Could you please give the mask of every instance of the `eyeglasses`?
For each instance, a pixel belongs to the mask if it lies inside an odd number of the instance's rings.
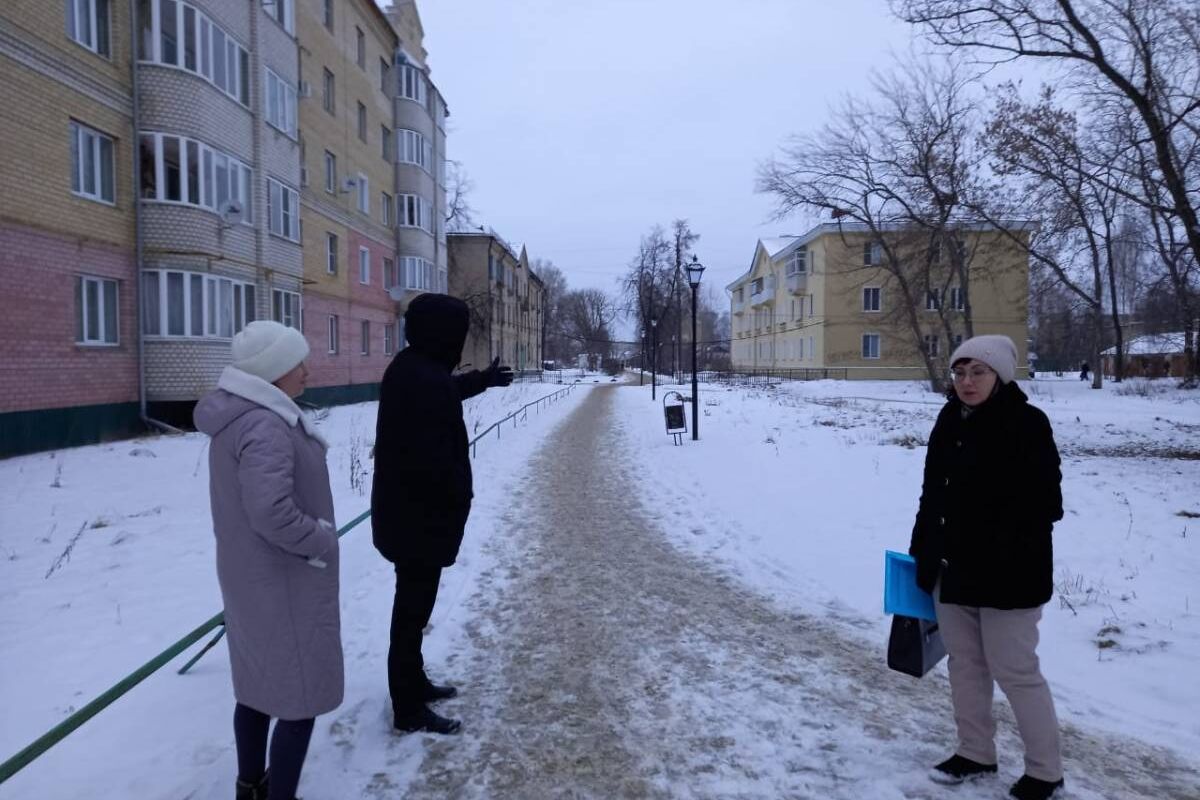
[[[959,383],[965,381],[968,377],[974,382],[979,381],[995,371],[985,367],[974,367],[969,370],[959,369],[950,370],[954,382]]]

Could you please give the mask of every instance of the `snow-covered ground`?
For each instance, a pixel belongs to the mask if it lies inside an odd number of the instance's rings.
[[[889,621],[882,614],[883,551],[907,549],[919,494],[926,439],[943,400],[917,383],[820,381],[767,388],[701,386],[701,441],[676,447],[665,431],[661,402],[651,403],[649,390],[621,393],[627,446],[639,465],[644,500],[679,546],[708,557],[781,605],[843,621],[882,654]],[[1045,609],[1040,656],[1065,721],[1132,735],[1200,760],[1200,683],[1195,678],[1200,656],[1200,394],[1172,389],[1173,382],[1130,382],[1094,391],[1076,379],[1023,382],[1031,401],[1049,414],[1063,459],[1065,519],[1055,527],[1056,595]]]
[[[0,461],[0,733],[0,757],[4,760],[221,609],[208,500],[207,437],[196,434],[116,442]],[[0,787],[0,798],[164,798],[228,796],[234,772],[229,732],[233,703],[224,644],[211,651],[187,677],[174,674],[185,658],[177,659]],[[479,443],[475,462],[477,499],[458,565],[446,573],[425,652],[434,664],[445,658],[464,620],[464,605],[488,559],[481,552],[492,524],[510,508],[510,484],[548,432],[584,398],[591,384],[581,383],[565,399],[533,409]],[[347,706],[367,704],[377,709],[382,730],[386,697],[386,650],[394,575],[372,547],[369,528],[365,523],[342,538],[343,629],[347,663]],[[320,429],[332,445],[328,458],[339,526],[368,508],[371,477],[369,456],[377,404],[336,407],[321,415]],[[563,388],[555,383],[518,383],[505,390],[492,390],[463,404],[469,431],[481,430],[527,403]],[[306,769],[306,789],[318,797],[342,797],[337,770]],[[365,736],[361,752],[366,764],[378,756]],[[313,755],[325,747],[326,728],[319,728]]]
[[[391,736],[384,668],[393,573],[374,551],[365,525],[342,540],[342,615],[347,674],[346,703],[319,721],[300,791],[310,798],[441,796],[439,786],[469,786],[475,798],[530,769],[523,747],[582,730],[601,748],[629,754],[671,720],[638,706],[594,710],[621,719],[626,742],[589,723],[584,698],[639,697],[637,685],[614,694],[603,689],[627,671],[667,682],[637,701],[673,716],[675,728],[699,725],[676,766],[676,783],[649,782],[656,796],[775,796],[827,758],[835,775],[812,774],[813,786],[849,779],[832,797],[931,797],[918,768],[939,744],[880,744],[916,727],[940,742],[923,694],[931,684],[887,677],[899,695],[883,712],[891,733],[856,718],[797,717],[767,744],[748,720],[728,741],[703,726],[742,718],[742,708],[778,727],[840,685],[805,685],[833,661],[768,639],[790,620],[807,620],[882,656],[887,624],[881,609],[883,550],[906,548],[919,490],[923,444],[942,401],[914,383],[818,382],[771,388],[702,386],[701,442],[673,446],[648,386],[612,389],[612,400],[581,407],[600,375],[587,375],[571,396],[482,440],[476,457],[476,503],[458,565],[447,571],[425,648],[433,677],[474,678],[476,690],[444,710],[469,717],[463,738]],[[1200,489],[1200,396],[1144,383],[1091,391],[1076,380],[1040,380],[1023,385],[1052,420],[1063,457],[1066,518],[1055,531],[1058,595],[1046,609],[1041,654],[1064,720],[1081,730],[1137,737],[1174,751],[1186,766],[1200,767],[1200,687],[1194,677],[1200,658]],[[195,436],[150,438],[0,461],[0,758],[6,758],[219,609],[208,508],[206,438]],[[0,798],[221,798],[230,796],[234,765],[227,653],[219,644],[187,677],[176,676],[181,656],[0,788]],[[588,551],[588,539],[550,549],[564,521],[590,514],[583,528],[604,530],[598,507],[645,532],[647,553],[663,532],[681,553],[700,556],[743,594],[722,616],[702,607],[707,593],[727,591],[708,577],[676,599],[686,617],[631,629],[597,605],[596,644],[584,641],[569,674],[582,694],[564,699],[561,686],[520,686],[520,675],[560,657],[581,631],[557,628],[553,604],[569,610],[573,591],[543,560]],[[339,524],[367,508],[375,405],[336,407],[322,417]],[[745,619],[740,647],[781,651],[747,666],[735,646],[716,675],[702,628],[733,624],[736,608],[754,609],[757,596],[778,610]],[[521,384],[468,401],[465,419],[473,433],[559,385]],[[566,728],[508,730],[538,721],[538,713],[488,720],[488,708],[509,712],[522,691],[549,693],[544,711],[574,714]],[[606,767],[587,758],[556,762],[535,786],[587,768],[577,796],[602,797]],[[681,654],[678,664],[595,664],[595,676],[584,675],[591,652],[616,652],[624,635],[650,660]],[[545,473],[562,465],[553,448],[593,448],[597,435],[604,444],[552,482]],[[615,417],[565,437],[560,427],[574,409],[589,415],[598,407]],[[575,509],[571,481],[620,488]],[[562,641],[531,651],[512,638],[539,632]],[[473,753],[509,754],[518,764],[462,762]],[[686,581],[688,565],[661,555],[659,567]],[[726,679],[757,671],[780,675],[742,686]],[[593,594],[629,575],[594,576]],[[844,762],[870,752],[885,760],[873,766]],[[788,753],[812,729],[825,738]],[[456,772],[479,763],[481,784]],[[476,680],[496,664],[494,686]],[[645,752],[674,752],[666,740]],[[656,651],[656,629],[670,632]],[[768,686],[757,710],[752,695]]]

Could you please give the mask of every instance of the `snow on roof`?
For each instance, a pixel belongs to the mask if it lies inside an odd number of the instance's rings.
[[[795,235],[786,235],[781,237],[765,238],[761,240],[763,246],[769,257],[774,258],[783,250],[796,241],[799,237]]]
[[[1139,336],[1132,339],[1125,345],[1125,353],[1129,355],[1152,355],[1182,353],[1185,345],[1185,336],[1183,332]],[[1116,346],[1103,350],[1102,355],[1116,355]]]

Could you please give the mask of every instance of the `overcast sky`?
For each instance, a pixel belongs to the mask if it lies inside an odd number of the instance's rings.
[[[685,217],[701,237],[695,250],[708,269],[703,280],[721,289],[748,267],[757,238],[804,231],[804,220],[771,221],[771,199],[754,191],[756,166],[792,134],[820,126],[829,106],[846,93],[866,90],[872,68],[881,68],[910,47],[910,29],[890,17],[885,0],[741,0],[717,3],[703,0],[418,0],[433,79],[450,105],[448,155],[463,163],[475,187],[470,199],[479,224],[493,227],[506,240],[527,246],[530,258],[548,258],[562,269],[572,287],[593,286],[613,291],[637,250],[640,237],[654,225]]]

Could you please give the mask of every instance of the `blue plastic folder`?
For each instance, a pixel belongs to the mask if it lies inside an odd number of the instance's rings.
[[[907,554],[891,551],[885,551],[884,610],[886,614],[897,614],[936,622],[936,616],[933,598],[917,586],[916,564],[915,559]]]

